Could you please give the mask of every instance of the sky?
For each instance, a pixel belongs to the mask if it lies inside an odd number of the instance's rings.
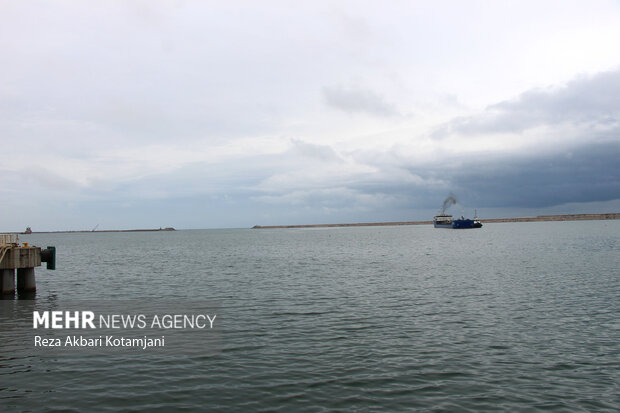
[[[610,1],[260,1],[68,1],[0,0],[0,231],[57,230],[156,228],[242,228],[261,225],[430,220],[450,193],[459,200],[448,212],[489,218],[551,214],[620,212],[620,1]]]

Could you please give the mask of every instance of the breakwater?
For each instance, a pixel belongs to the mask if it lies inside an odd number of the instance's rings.
[[[620,213],[604,213],[600,214],[574,214],[552,215],[541,215],[533,217],[500,218],[482,219],[483,223],[523,222],[565,221],[598,220],[613,220],[620,219]],[[318,228],[341,227],[374,226],[388,226],[411,225],[431,225],[433,221],[401,221],[397,222],[358,223],[330,224],[317,224],[295,225],[281,225],[267,226],[255,225],[252,229],[266,229],[289,228]]]
[[[148,232],[171,231],[175,231],[175,228],[171,227],[165,227],[167,228],[151,229],[130,229],[108,230],[70,230],[48,231],[41,231],[19,232],[8,232],[11,234],[48,234],[71,233],[102,233],[125,232]]]

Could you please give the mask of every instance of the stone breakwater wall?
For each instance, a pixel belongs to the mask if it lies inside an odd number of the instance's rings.
[[[490,223],[521,222],[567,221],[592,220],[613,220],[620,219],[620,213],[605,213],[603,214],[576,214],[554,215],[544,215],[532,217],[503,218],[481,219],[483,224]],[[369,226],[388,226],[411,225],[432,225],[433,221],[404,221],[400,222],[357,223],[331,224],[286,225],[264,226],[256,225],[252,229],[267,229],[290,228],[319,228],[342,227]]]
[[[606,213],[604,214],[576,214],[554,215],[542,215],[534,217],[505,218],[489,219],[484,219],[482,223],[520,222],[534,222],[557,221],[568,221],[591,220],[611,220],[620,219],[620,213]]]
[[[374,226],[389,226],[412,225],[425,225],[432,224],[432,221],[404,221],[400,222],[388,222],[366,223],[353,223],[331,224],[318,224],[296,225],[286,225],[264,226],[257,225],[252,228],[254,229],[263,229],[286,228],[319,228],[342,227]]]

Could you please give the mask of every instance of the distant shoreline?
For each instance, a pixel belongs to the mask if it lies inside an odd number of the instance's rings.
[[[534,217],[503,218],[485,219],[481,219],[482,224],[491,223],[524,222],[570,221],[595,220],[613,220],[620,219],[620,213],[604,213],[600,214],[575,214],[553,215],[542,215]],[[434,221],[400,221],[398,222],[380,222],[358,223],[332,224],[318,224],[296,225],[280,225],[264,226],[256,225],[251,229],[271,229],[294,228],[319,228],[342,227],[377,226],[390,226],[413,225],[432,225]]]
[[[541,215],[533,217],[499,218],[480,219],[483,224],[492,223],[525,222],[575,221],[592,220],[616,220],[620,219],[620,213],[602,213],[600,214],[574,214],[552,215]],[[378,226],[430,225],[434,222],[430,220],[424,221],[413,221],[379,222],[344,223],[322,224],[281,225],[256,225],[251,229],[275,229],[298,228],[322,228],[345,227]],[[110,230],[70,230],[48,231],[32,231],[31,233],[21,232],[6,232],[9,234],[30,235],[28,234],[48,234],[71,233],[102,233],[137,232],[158,232],[177,231],[172,227],[155,229],[132,229]]]
[[[176,231],[175,228],[167,227],[168,228],[150,229],[138,229],[116,230],[71,230],[49,231],[43,231],[21,232],[8,232],[14,234],[24,235],[37,234],[46,234],[69,233],[99,233],[122,232],[149,232],[172,231]]]

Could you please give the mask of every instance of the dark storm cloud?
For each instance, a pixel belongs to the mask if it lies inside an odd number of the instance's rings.
[[[395,116],[399,114],[394,105],[386,101],[384,97],[371,90],[353,88],[333,87],[325,87],[322,92],[324,100],[329,106],[349,113],[365,113],[377,116]]]
[[[620,141],[585,145],[557,153],[541,155],[532,154],[502,159],[498,158],[490,160],[481,159],[462,164],[457,168],[435,167],[415,172],[444,178],[463,204],[482,208],[503,207],[541,208],[576,202],[608,201],[620,198]],[[440,204],[441,198],[436,203]]]
[[[434,136],[439,137],[455,134],[474,137],[482,134],[503,133],[514,134],[514,140],[527,139],[527,130],[536,127],[546,127],[550,130],[569,130],[573,138],[563,143],[556,137],[556,146],[537,152],[534,145],[528,152],[515,153],[509,156],[496,156],[488,160],[481,154],[471,162],[462,158],[453,160],[454,164],[448,159],[442,161],[443,168],[432,167],[424,172],[438,176],[451,183],[452,189],[459,192],[462,201],[482,207],[549,207],[571,202],[590,202],[620,199],[620,101],[620,69],[586,77],[579,77],[560,88],[536,89],[521,94],[518,98],[491,105],[481,115],[454,119],[437,130]]]
[[[596,75],[579,77],[560,88],[533,89],[522,94],[515,99],[501,102],[490,106],[480,115],[456,118],[436,130],[433,137],[441,138],[453,133],[468,135],[491,133],[519,133],[531,128],[546,125],[556,125],[564,122],[580,126],[602,126],[617,125],[620,119],[620,69],[612,71],[603,72]]]

